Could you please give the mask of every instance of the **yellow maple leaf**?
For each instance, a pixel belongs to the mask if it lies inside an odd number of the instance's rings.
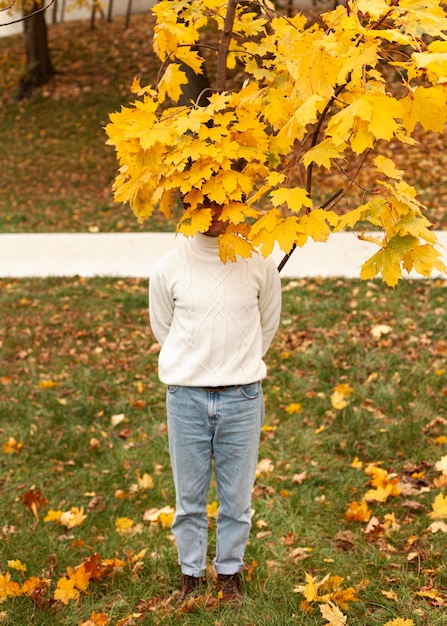
[[[344,409],[348,404],[347,398],[353,394],[354,392],[353,388],[348,384],[343,383],[336,386],[333,391],[331,395],[331,403],[333,407],[338,410]]]
[[[109,626],[109,620],[108,616],[104,613],[100,613],[92,612],[89,619],[83,622],[80,622],[79,626]]]
[[[346,512],[345,516],[348,521],[354,521],[367,522],[371,517],[372,512],[368,507],[367,501],[363,500],[360,503],[355,501],[351,502]]]
[[[356,456],[352,462],[351,462],[350,466],[356,469],[363,469],[363,462],[357,457]]]
[[[160,523],[163,529],[167,529],[171,528],[173,522],[174,514],[174,510],[171,506],[166,506],[160,509],[151,509],[145,513],[143,519],[148,522],[152,524]]]
[[[432,512],[430,512],[430,518],[435,519],[443,519],[447,518],[447,496],[443,496],[443,494],[439,493],[432,504]]]
[[[74,580],[70,579],[65,576],[58,580],[56,589],[54,593],[54,599],[60,601],[66,605],[71,601],[69,600],[77,599],[80,595],[79,589],[76,589]]]
[[[385,623],[384,626],[414,626],[414,623],[412,619],[396,618]]]
[[[286,408],[286,412],[290,415],[294,414],[299,413],[302,411],[302,405],[299,403],[290,403]]]
[[[9,437],[7,442],[2,444],[3,452],[6,454],[20,454],[22,450],[24,443],[22,442],[17,442],[15,438],[13,437]]]
[[[442,133],[445,125],[447,115],[446,106],[446,94],[444,89],[439,87],[426,87],[420,86],[401,100],[403,108],[403,116],[402,123],[408,133],[412,133],[417,123],[421,124],[425,131],[432,130]]]
[[[45,379],[44,379],[40,381],[39,380],[38,387],[44,389],[48,389],[53,388],[59,385],[59,382],[51,380]]]
[[[442,472],[443,475],[447,475],[447,455],[444,455],[437,463],[436,461],[435,468],[436,470]]]
[[[211,208],[203,208],[195,210],[188,208],[184,213],[178,225],[177,230],[188,236],[194,235],[197,232],[204,232],[209,228],[212,218]],[[184,199],[189,202],[188,196]]]
[[[34,598],[45,591],[49,587],[51,583],[51,579],[46,579],[42,577],[38,577],[32,576],[23,582],[21,589],[23,595],[28,596]]]
[[[73,507],[68,511],[62,512],[58,519],[59,523],[69,529],[73,528],[82,524],[87,517],[84,513],[84,507]]]
[[[174,513],[175,512],[172,511],[168,512],[161,512],[158,519],[163,529],[170,529],[172,526],[174,518]]]
[[[9,560],[8,559],[7,564],[9,568],[24,572],[26,571],[27,567],[27,566],[17,559],[14,560]]]
[[[153,477],[146,472],[142,475],[144,476],[137,475],[138,487],[140,489],[146,490],[149,489],[153,489],[154,487],[154,482]]]
[[[270,459],[266,458],[264,458],[257,463],[256,470],[256,478],[258,478],[263,474],[267,475],[272,475],[275,468],[274,464]]]
[[[212,503],[207,505],[207,513],[208,517],[215,518],[217,517],[218,508],[219,506],[217,501],[213,501]]]
[[[382,155],[378,155],[374,160],[377,170],[383,173],[388,177],[397,179],[401,178],[404,172],[397,169],[395,163],[390,159]]]
[[[347,623],[347,618],[335,604],[330,603],[328,604],[320,604],[319,606],[322,617],[328,621],[326,622],[332,626],[345,626]]]
[[[237,260],[237,256],[244,258],[251,256],[253,248],[250,242],[244,237],[240,236],[237,232],[228,231],[219,236],[219,254],[220,258],[224,263],[228,261],[234,262]]]
[[[371,15],[373,18],[378,19],[384,15],[389,13],[390,5],[384,0],[359,0],[358,5],[359,10],[363,13]]]
[[[182,88],[180,87],[188,82],[186,74],[177,63],[174,63],[169,64],[158,85],[158,90],[160,102],[164,102],[167,97],[171,98],[176,103],[182,94]]]
[[[369,95],[372,106],[372,112],[371,121],[369,125],[369,129],[376,139],[380,139],[391,140],[395,132],[399,128],[399,124],[397,120],[401,118],[402,114],[402,106],[400,102],[392,96],[377,94]]]
[[[399,601],[399,599],[397,593],[393,590],[387,591],[381,590],[382,595],[383,595],[389,599],[393,600],[397,602]]]
[[[50,509],[44,519],[44,522],[59,521],[61,517],[62,513],[62,511],[60,510],[56,510]]]
[[[22,595],[22,591],[19,584],[11,580],[9,572],[3,575],[0,571],[0,604],[9,597],[16,597]]]
[[[319,598],[318,587],[319,589],[319,584],[316,578],[315,578],[310,574],[306,572],[305,575],[306,583],[302,590],[302,592],[306,600],[310,603],[318,600]]]
[[[331,160],[333,159],[344,158],[344,147],[341,145],[335,145],[332,139],[327,138],[320,142],[315,146],[306,152],[302,159],[303,164],[307,167],[313,162],[320,166],[324,167],[330,171],[332,164]]]
[[[295,212],[299,212],[303,207],[312,208],[312,202],[306,190],[300,187],[295,187],[293,188],[280,188],[273,191],[270,194],[274,206],[278,206],[286,203],[289,209]]]
[[[127,534],[131,532],[134,525],[134,521],[131,519],[127,517],[121,517],[116,520],[115,524],[115,528],[118,533],[123,534]]]

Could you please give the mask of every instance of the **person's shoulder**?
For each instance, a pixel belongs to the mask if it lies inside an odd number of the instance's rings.
[[[247,258],[247,262],[257,267],[263,268],[269,270],[276,269],[276,263],[273,256],[269,256],[265,257],[259,252],[254,252],[251,256]]]
[[[179,261],[183,253],[182,250],[182,242],[178,243],[174,243],[173,248],[166,252],[161,256],[156,261],[153,268],[153,272],[162,272],[172,267],[178,266]]]

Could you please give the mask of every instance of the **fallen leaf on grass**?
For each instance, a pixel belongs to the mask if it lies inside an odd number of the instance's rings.
[[[382,595],[383,595],[389,599],[398,602],[398,597],[395,591],[391,590],[389,591],[385,591],[381,590]]]
[[[60,385],[60,383],[56,381],[46,379],[42,379],[44,380],[39,381],[38,386],[39,388],[44,389],[50,389]]]
[[[353,394],[354,392],[353,388],[348,384],[340,384],[335,387],[331,395],[331,404],[334,409],[340,410],[345,409],[348,404],[347,398]]]
[[[286,412],[290,415],[300,413],[302,410],[302,405],[299,403],[290,403],[286,408]]]
[[[432,502],[432,507],[433,511],[429,514],[430,518],[435,519],[442,519],[447,518],[447,497],[440,493],[435,499],[433,503]]]
[[[347,616],[344,615],[336,605],[330,604],[320,604],[319,607],[323,618],[327,620],[327,623],[333,626],[345,626],[347,623]]]
[[[299,484],[301,485],[307,477],[307,473],[306,471],[302,471],[304,472],[294,474],[292,479],[292,483],[295,484]]]
[[[23,442],[17,442],[15,438],[13,437],[9,437],[8,442],[4,443],[3,442],[2,448],[3,446],[3,452],[6,454],[20,454],[24,445]]]
[[[3,575],[0,571],[0,604],[9,597],[16,597],[22,595],[22,591],[19,584],[11,580],[9,572]]]
[[[20,561],[21,560],[15,559],[17,560],[9,560],[8,559],[7,564],[9,568],[14,569],[18,571],[26,572],[27,566]]]
[[[115,528],[118,533],[122,535],[132,535],[141,534],[143,530],[142,524],[136,524],[132,519],[125,517],[121,517],[116,520],[115,524]]]
[[[144,513],[143,518],[144,521],[152,523],[160,523],[164,529],[169,529],[172,525],[175,510],[171,506],[167,506],[160,509],[150,509]]]
[[[409,619],[400,618],[396,618],[394,619],[389,621],[383,626],[414,626],[414,624],[413,620]]]
[[[133,613],[119,620],[116,624],[116,626],[134,626],[143,619],[143,614],[141,613]]]
[[[437,521],[439,522],[433,522],[428,528],[428,530],[434,534],[435,533],[439,531],[446,533],[447,533],[447,523],[442,521]]]
[[[69,529],[82,525],[87,516],[84,513],[84,507],[73,507],[67,511],[56,510],[50,509],[44,519],[44,522],[48,522],[55,521],[59,523],[63,526]]]
[[[365,469],[365,473],[371,477],[370,481],[371,485],[374,489],[369,490],[365,495],[364,499],[368,501],[372,500],[382,503],[386,502],[389,497],[401,495],[402,490],[399,485],[399,478],[393,474],[389,474],[385,469],[378,467],[374,464],[370,464]]]
[[[270,459],[266,458],[261,460],[257,463],[256,470],[256,479],[260,477],[263,474],[268,475],[268,476],[272,474],[275,468],[275,467],[273,463]]]
[[[384,335],[388,334],[392,331],[392,327],[388,325],[382,324],[377,324],[371,328],[371,334],[374,338],[379,339]]]
[[[415,593],[417,594],[415,595],[425,598],[430,601],[431,605],[440,607],[442,606],[446,606],[447,602],[447,596],[441,593],[436,589],[423,589]]]
[[[443,475],[447,475],[447,455],[446,455],[439,460],[435,465],[435,470],[440,471]]]
[[[79,623],[79,626],[109,626],[109,619],[107,615],[103,613],[92,612],[91,616],[87,621]]]
[[[22,503],[31,510],[37,522],[39,518],[38,513],[38,509],[46,505],[48,501],[39,490],[37,490],[32,486],[26,493],[22,495]]]
[[[118,425],[122,422],[123,422],[125,418],[125,414],[116,414],[111,417],[110,420],[112,427],[114,427]]]
[[[346,519],[351,522],[358,521],[363,522],[367,522],[370,520],[372,512],[368,507],[367,501],[363,500],[360,502],[354,501],[350,503],[348,509],[345,514]]]

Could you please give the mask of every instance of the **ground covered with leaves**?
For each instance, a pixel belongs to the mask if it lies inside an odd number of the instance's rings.
[[[265,381],[266,415],[253,500],[253,525],[244,574],[246,602],[237,614],[219,605],[211,566],[204,594],[178,611],[171,599],[180,582],[171,527],[174,499],[168,452],[163,386],[157,381],[157,344],[148,327],[146,280],[78,279],[0,280],[2,295],[0,441],[0,624],[129,626],[133,624],[258,625],[442,626],[447,602],[445,535],[447,528],[447,465],[446,306],[444,281],[404,281],[393,291],[378,283],[336,280],[283,281],[284,306],[281,325],[268,356],[269,378]],[[209,493],[210,563],[213,556],[216,501],[214,489]]]
[[[19,78],[23,71],[23,38],[19,36],[0,39],[0,57],[2,61],[2,72],[0,76],[0,130],[2,137],[0,148],[0,187],[3,191],[0,197],[0,232],[93,232],[153,230],[174,230],[176,218],[167,222],[161,215],[155,215],[143,225],[139,225],[129,209],[113,202],[111,187],[118,169],[114,149],[104,143],[107,138],[103,129],[110,119],[108,115],[135,98],[129,89],[134,77],[140,77],[142,85],[156,83],[160,65],[152,50],[153,18],[147,14],[133,16],[127,29],[123,18],[116,18],[110,23],[98,20],[95,29],[91,31],[88,21],[49,25],[49,40],[52,57],[57,73],[55,79],[30,99],[19,102],[15,100]],[[406,172],[406,178],[420,193],[419,199],[428,207],[427,215],[437,229],[447,225],[446,211],[447,187],[444,173],[447,166],[445,137],[432,133],[421,135],[416,146],[379,146],[368,158],[373,159],[377,152],[392,155],[398,167]],[[347,192],[337,209],[342,212],[353,209],[369,197],[367,190],[374,190],[375,184],[367,162],[357,176],[361,163],[358,157],[354,157],[330,172],[324,169],[314,174],[314,201],[316,207],[342,189]],[[303,184],[298,166],[291,176],[298,185]],[[309,15],[310,20],[316,20],[319,11],[312,10]],[[357,178],[358,185],[350,183],[353,177]],[[237,73],[231,80],[242,79]],[[392,92],[393,75],[389,79]]]

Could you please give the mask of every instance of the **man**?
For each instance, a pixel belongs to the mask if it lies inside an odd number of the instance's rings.
[[[279,274],[272,258],[266,259],[259,255],[224,263],[220,260],[218,237],[227,225],[220,221],[221,208],[214,206],[212,221],[207,232],[188,238],[157,262],[150,279],[150,320],[153,333],[161,345],[159,360],[159,378],[167,387],[167,412],[170,453],[176,494],[176,509],[172,530],[176,540],[183,582],[179,603],[198,592],[206,570],[208,520],[206,505],[213,459],[219,506],[217,524],[215,568],[222,602],[236,606],[242,599],[239,575],[250,530],[251,500],[258,455],[260,433],[264,415],[264,402],[261,381],[267,373],[263,358],[278,328],[281,305],[281,288]]]

